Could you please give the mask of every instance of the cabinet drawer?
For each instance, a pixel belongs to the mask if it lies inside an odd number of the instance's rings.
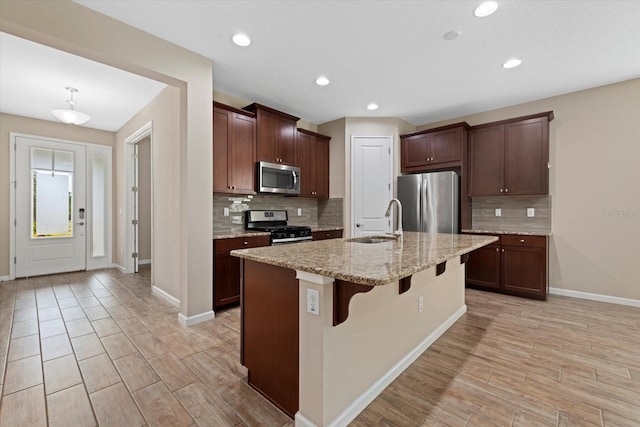
[[[312,232],[313,240],[319,240],[330,239],[341,238],[342,236],[343,231],[341,230],[333,230],[329,231],[320,231]]]
[[[519,246],[534,247],[545,248],[547,238],[543,236],[516,235],[500,235],[500,241],[501,245],[512,246]]]
[[[243,237],[224,239],[219,239],[214,241],[215,243],[214,247],[216,253],[227,252],[237,249],[254,248],[254,247],[269,246],[270,244],[270,238],[267,234],[266,236]]]

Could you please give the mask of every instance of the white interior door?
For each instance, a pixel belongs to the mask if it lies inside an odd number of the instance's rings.
[[[15,277],[25,277],[86,269],[86,231],[87,214],[85,205],[86,191],[86,147],[79,145],[21,136],[15,138],[16,145],[15,176],[16,181],[15,194],[16,212],[15,233]]]
[[[352,136],[352,184],[351,188],[352,210],[352,221],[351,228],[353,237],[380,234],[390,232],[390,219],[384,216],[389,201],[392,197],[392,176],[393,165],[391,151],[393,136],[378,137],[360,136]]]

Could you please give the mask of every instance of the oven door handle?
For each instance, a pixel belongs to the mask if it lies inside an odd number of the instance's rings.
[[[285,238],[281,239],[273,239],[272,244],[288,243],[295,242],[300,242],[310,240],[314,239],[313,238],[312,236],[308,236],[304,237]]]

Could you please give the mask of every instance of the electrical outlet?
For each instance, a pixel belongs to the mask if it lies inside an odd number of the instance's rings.
[[[535,209],[533,208],[527,208],[527,217],[535,217]]]
[[[302,215],[302,208],[298,208],[297,211],[297,215],[300,216]]]
[[[229,209],[228,207],[224,207],[223,210],[223,215],[226,217],[230,216],[229,215]]]
[[[307,312],[315,315],[319,315],[319,308],[320,310],[319,303],[320,305],[319,298],[319,291],[315,289],[307,288]]]
[[[501,208],[496,208],[495,211],[495,216],[497,217],[501,217],[502,213],[501,212]]]
[[[420,313],[422,313],[424,309],[424,305],[423,296],[420,296],[419,298],[418,305],[418,309]]]

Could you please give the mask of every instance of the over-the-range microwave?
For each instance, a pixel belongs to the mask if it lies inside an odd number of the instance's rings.
[[[258,163],[257,178],[258,176],[258,192],[263,193],[294,194],[300,194],[300,169],[294,166],[272,163],[262,161]]]

